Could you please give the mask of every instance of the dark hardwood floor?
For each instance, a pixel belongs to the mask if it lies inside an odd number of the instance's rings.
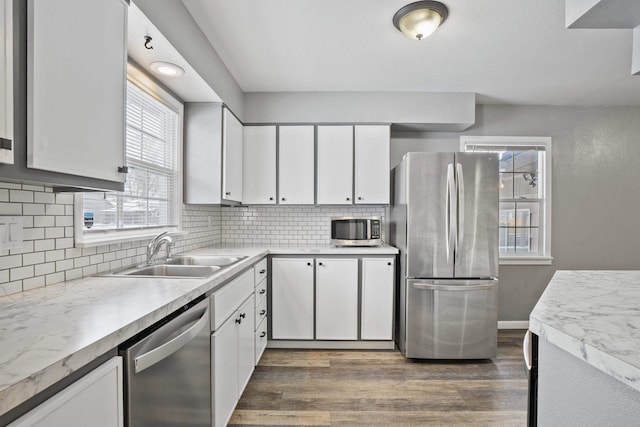
[[[498,336],[498,356],[493,360],[470,361],[412,361],[405,359],[396,351],[283,350],[267,349],[233,415],[229,426],[274,426],[278,425],[299,426],[526,426],[527,383],[522,360],[522,338],[525,331],[501,330]]]

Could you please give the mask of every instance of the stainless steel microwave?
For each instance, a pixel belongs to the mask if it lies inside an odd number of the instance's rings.
[[[382,245],[381,232],[381,220],[377,217],[335,217],[331,219],[331,244],[338,246],[378,246]]]

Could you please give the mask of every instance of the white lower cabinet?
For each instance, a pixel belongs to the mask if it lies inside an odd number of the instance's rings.
[[[273,258],[272,263],[272,339],[314,340],[314,258]]]
[[[238,349],[238,334],[236,324],[237,317],[231,316],[212,336],[211,347],[213,363],[212,369],[213,371],[212,393],[213,405],[213,426],[225,426],[232,414],[238,399],[239,394],[238,375],[239,368]]]
[[[361,328],[361,339],[366,340],[391,340],[393,336],[393,312],[394,290],[394,258],[363,258],[362,263]]]
[[[120,427],[124,426],[123,417],[123,407],[122,358],[117,356],[106,362],[15,421],[8,427],[29,427],[33,426],[42,427],[84,427],[88,426],[97,427]]]
[[[253,371],[255,354],[254,346],[255,314],[255,290],[254,269],[250,268],[211,295],[211,319],[213,332],[211,338],[212,376],[212,397],[213,427],[225,426],[228,422],[239,399]]]
[[[318,258],[316,262],[316,340],[358,340],[358,259],[352,258],[339,259],[335,258],[322,259]]]
[[[271,338],[276,341],[271,343],[274,347],[278,346],[277,340],[358,341],[382,341],[381,345],[386,345],[393,340],[395,282],[395,258],[391,256],[355,256],[351,255],[316,258],[276,257],[272,258],[271,309],[272,329]]]

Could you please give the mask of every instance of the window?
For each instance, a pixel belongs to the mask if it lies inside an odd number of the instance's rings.
[[[461,141],[461,150],[468,152],[491,152],[499,154],[499,199],[499,248],[501,264],[549,264],[552,258],[550,254],[551,210],[551,138],[543,137],[472,137],[462,136]]]
[[[80,240],[89,241],[95,238],[99,240],[112,240],[115,232],[120,238],[127,235],[139,237],[156,234],[161,230],[175,230],[179,227],[180,187],[179,152],[182,124],[182,105],[168,94],[157,87],[152,93],[131,76],[127,82],[126,128],[126,162],[128,171],[124,192],[82,193],[82,225],[83,236]],[[105,233],[111,233],[111,237],[105,239]]]

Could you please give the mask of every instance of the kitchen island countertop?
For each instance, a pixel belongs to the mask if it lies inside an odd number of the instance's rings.
[[[530,315],[530,330],[547,341],[609,375],[640,391],[640,271],[557,271]]]
[[[330,246],[267,246],[263,247],[218,246],[197,249],[186,254],[239,255],[248,257],[208,278],[153,278],[110,276],[106,275],[87,277],[11,295],[0,297],[0,397],[0,415],[4,414],[122,343],[196,298],[215,289],[246,268],[270,253],[285,255],[353,254],[386,255],[398,253],[397,249],[389,246],[369,248],[338,248]]]

